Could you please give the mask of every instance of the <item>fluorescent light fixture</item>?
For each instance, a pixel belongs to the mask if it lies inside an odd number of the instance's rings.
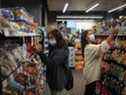
[[[88,11],[92,11],[92,10],[100,5],[99,3],[98,3],[94,5],[85,11],[87,12],[86,13],[90,12]]]
[[[67,20],[60,19],[56,19],[57,23],[59,21],[65,21]]]
[[[120,6],[112,9],[108,11],[110,13],[120,9],[126,7],[126,4],[124,4]]]
[[[57,19],[103,19],[103,16],[57,16]]]
[[[69,5],[69,3],[66,3],[64,7],[62,12],[65,13]]]

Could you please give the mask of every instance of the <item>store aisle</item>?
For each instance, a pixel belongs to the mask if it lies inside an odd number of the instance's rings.
[[[74,82],[74,86],[72,90],[70,91],[70,95],[84,95],[84,83],[83,79],[82,72],[73,70]],[[45,94],[43,95],[50,95],[50,92],[48,88],[47,89],[47,90]]]
[[[84,95],[84,85],[83,76],[82,72],[78,71],[73,70],[75,71],[73,71],[74,79],[74,86],[72,90],[72,95]]]

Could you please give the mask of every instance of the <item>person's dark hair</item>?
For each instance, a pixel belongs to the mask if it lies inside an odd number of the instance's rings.
[[[88,43],[87,38],[86,40],[87,36],[87,35],[89,31],[90,30],[85,30],[87,31],[82,31],[81,38],[81,43],[82,55],[84,58],[84,50],[86,46]]]
[[[50,34],[55,38],[57,43],[56,47],[58,48],[62,48],[66,46],[66,43],[62,35],[59,30],[55,29],[49,32],[49,34]]]

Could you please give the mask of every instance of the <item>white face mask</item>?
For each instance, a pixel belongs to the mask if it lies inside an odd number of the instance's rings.
[[[49,39],[49,43],[52,45],[55,45],[56,44],[56,40],[54,39]]]
[[[94,42],[95,40],[95,36],[96,35],[92,34],[88,36],[90,41]]]

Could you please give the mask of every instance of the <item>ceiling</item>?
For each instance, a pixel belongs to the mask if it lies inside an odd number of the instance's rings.
[[[126,4],[126,0],[48,0],[48,4],[49,10],[54,11],[61,11],[64,7],[65,3],[68,2],[69,4],[68,10],[71,11],[82,11],[87,9],[94,5],[94,4],[99,3],[101,4],[96,8],[93,10],[98,11],[108,11],[108,10],[119,6],[123,4]]]
[[[26,6],[33,5],[31,6],[35,5],[39,5],[38,4],[42,5],[43,1],[46,1],[44,0],[0,0],[1,1],[1,5],[4,7],[11,7],[20,6],[24,6],[28,5]]]
[[[101,3],[100,4],[96,9],[95,7],[94,11],[108,11],[108,10],[119,6],[123,4],[126,4],[126,0],[0,0],[1,1],[1,5],[6,7],[7,5],[8,7],[13,6],[11,7],[15,6],[34,5],[32,6],[40,4],[41,5],[45,4],[45,2],[48,2],[48,9],[51,11],[61,11],[64,7],[65,3],[68,2],[69,4],[68,10],[71,11],[82,11],[86,10],[97,3]]]

